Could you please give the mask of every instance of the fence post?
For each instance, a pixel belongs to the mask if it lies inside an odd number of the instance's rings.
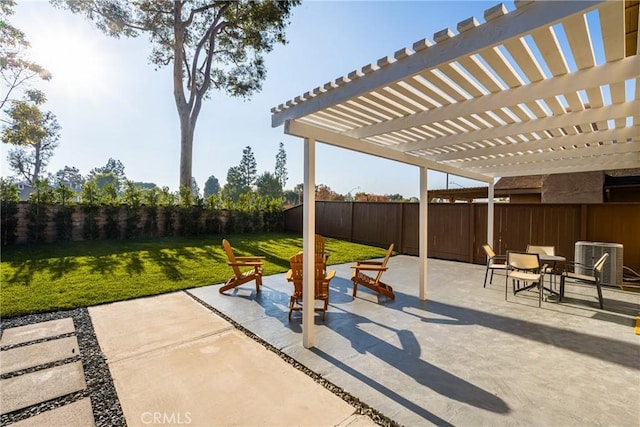
[[[350,212],[349,231],[349,242],[353,242],[353,229],[354,209],[354,201],[350,201]]]
[[[398,230],[398,250],[401,254],[405,254],[403,243],[404,220],[404,207],[405,203],[403,202],[399,202],[400,206],[400,218]]]
[[[474,263],[475,245],[475,203],[468,203],[469,209],[469,227],[468,231],[469,235],[469,254],[468,263]]]

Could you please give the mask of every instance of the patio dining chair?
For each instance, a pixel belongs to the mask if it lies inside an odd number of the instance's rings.
[[[543,290],[543,283],[546,265],[541,266],[538,254],[525,253],[508,251],[506,264],[505,299],[507,301],[508,287],[508,281],[512,280],[513,291],[514,295],[518,292],[533,288],[534,287],[538,288],[538,305],[541,306]],[[523,288],[519,286],[521,280],[524,284]],[[516,283],[518,283],[518,287],[516,290]]]
[[[393,251],[394,246],[393,242],[389,247],[383,261],[357,261],[356,265],[351,267],[354,271],[351,279],[354,285],[353,292],[353,297],[356,297],[358,284],[364,286],[372,290],[393,300],[395,299],[395,295],[391,286],[385,283],[380,280],[382,275],[388,268],[386,265]],[[367,274],[368,272],[371,276]]]
[[[489,284],[492,284],[493,275],[495,270],[506,271],[506,255],[497,255],[493,249],[489,244],[486,244],[481,246],[485,252],[487,259],[486,269],[483,287],[486,287],[489,271],[491,271],[491,275],[490,277]]]
[[[551,256],[555,255],[555,248],[554,246],[550,246],[532,245],[528,244],[530,245],[527,245],[526,253],[535,253],[543,255],[551,255]]]
[[[328,307],[329,299],[329,284],[335,275],[335,270],[326,270],[324,262],[324,254],[320,255],[316,254],[315,257],[314,280],[314,310],[321,312],[324,321]],[[290,269],[286,275],[287,280],[293,283],[294,289],[290,298],[288,319],[291,320],[292,311],[302,311],[303,287],[303,252],[299,252],[290,259]],[[321,305],[315,305],[316,301],[320,301]]]
[[[255,280],[256,284],[256,290],[258,293],[261,289],[262,281],[262,270],[264,257],[258,256],[236,256],[230,243],[225,239],[223,239],[222,244],[228,259],[228,264],[233,270],[234,275],[226,281],[226,282],[219,290],[220,293],[224,293],[225,291]],[[240,269],[243,267],[250,267],[250,269],[243,271]]]
[[[596,285],[600,309],[603,309],[603,299],[601,287],[602,272],[604,265],[609,257],[609,253],[604,253],[595,263],[593,266],[589,266],[575,262],[570,262],[566,264],[565,269],[561,276],[559,299],[561,303],[564,296],[565,284],[566,286],[568,279],[576,283],[584,283]],[[582,274],[575,271],[577,266],[581,270],[590,270],[592,274]]]

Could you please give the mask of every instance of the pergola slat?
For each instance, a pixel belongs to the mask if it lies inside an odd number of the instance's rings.
[[[445,147],[446,146],[481,140],[493,137],[501,138],[513,135],[525,134],[533,132],[543,133],[544,130],[551,128],[556,128],[562,123],[566,121],[567,117],[552,116],[542,119],[529,121],[525,123],[519,123],[508,126],[504,126],[493,129],[484,129],[456,135],[424,141],[418,141],[408,144],[404,148],[405,151],[419,150],[427,148]],[[585,110],[569,114],[576,123],[587,123],[593,120],[597,117],[604,115],[613,119],[627,117],[633,114],[635,110],[634,104],[616,104],[603,107],[600,110],[592,109]],[[442,156],[437,160],[451,160],[446,156]],[[588,134],[582,134],[586,138]]]
[[[503,163],[498,159],[471,160],[464,162],[464,168],[476,168],[490,166],[502,166],[517,163],[521,157],[526,157],[526,162],[539,162],[552,160],[581,158],[614,154],[622,154],[626,153],[637,156],[640,155],[640,143],[636,142],[625,142],[614,144],[605,144],[594,147],[581,147],[569,149],[570,153],[565,153],[566,150],[557,149],[552,151],[548,149],[537,153],[533,153],[523,156],[501,157],[504,161]]]
[[[503,165],[490,168],[470,168],[478,173],[487,174],[502,174],[496,176],[515,176],[509,174],[522,175],[523,170],[526,175],[528,171],[539,170],[537,174],[544,173],[561,173],[556,170],[563,168],[567,169],[570,168],[574,171],[578,169],[587,170],[593,170],[593,168],[589,169],[585,163],[590,163],[596,161],[601,162],[603,169],[618,169],[621,165],[626,168],[635,167],[640,158],[640,154],[631,156],[627,153],[596,156],[597,155],[579,158],[574,158],[552,161],[546,161],[523,163],[508,165]]]
[[[520,87],[503,91],[480,99],[473,99],[427,111],[417,113],[411,116],[386,121],[350,132],[350,136],[363,137],[419,125],[427,120],[434,121],[445,119],[449,117],[464,117],[475,113],[490,111],[511,104],[514,98],[527,102],[561,93],[570,90],[576,91],[585,89],[585,85],[594,85],[607,84],[614,74],[620,82],[636,76],[640,67],[640,57],[634,56],[622,60],[597,66],[580,72],[572,73]]]
[[[625,2],[621,1],[614,1],[606,4],[599,8],[599,15],[602,32],[603,45],[605,56],[607,62],[613,61],[624,58],[625,54]]]

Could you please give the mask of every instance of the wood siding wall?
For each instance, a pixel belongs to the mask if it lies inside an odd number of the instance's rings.
[[[528,244],[556,246],[556,252],[570,260],[574,259],[575,241],[591,241],[621,243],[624,247],[624,265],[640,272],[640,203],[608,203],[599,204],[495,204],[494,229],[494,247],[497,253],[504,253],[508,250],[525,250]],[[403,254],[418,255],[419,205],[414,203],[385,203],[316,201],[316,232],[324,236],[386,248],[392,241],[396,246],[396,250]],[[485,256],[481,246],[486,242],[487,224],[487,204],[429,204],[428,257],[484,264]],[[285,230],[302,233],[302,205],[285,211]]]

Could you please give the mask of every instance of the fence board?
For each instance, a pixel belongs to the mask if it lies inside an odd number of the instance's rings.
[[[580,240],[620,243],[624,245],[624,265],[640,272],[640,203],[574,204],[512,204],[496,203],[495,207],[493,248],[500,254],[510,250],[525,251],[527,244],[554,245],[557,253],[572,261],[574,257],[575,242]],[[386,248],[390,242],[396,243],[396,250],[403,254],[419,255],[419,204],[412,203],[334,202],[316,201],[316,228],[319,233],[327,236]],[[469,204],[429,204],[428,251],[430,257],[484,264],[485,256],[481,246],[486,242],[487,228],[487,203]],[[294,232],[302,232],[302,208],[299,206],[285,211],[285,229]]]
[[[470,204],[430,204],[428,211],[428,256],[444,259],[469,262],[469,247],[472,235],[469,234],[470,214],[471,209]]]
[[[621,243],[623,246],[623,264],[640,273],[640,204],[605,204],[603,205],[588,205],[587,216],[587,241],[615,243]]]

